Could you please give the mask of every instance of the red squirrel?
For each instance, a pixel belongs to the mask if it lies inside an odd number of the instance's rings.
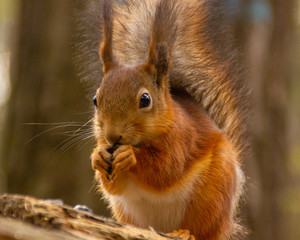
[[[97,144],[91,156],[92,165],[100,191],[111,207],[113,215],[118,221],[135,225],[143,228],[152,227],[156,230],[175,236],[190,235],[190,239],[207,240],[223,240],[232,238],[237,230],[236,211],[244,180],[244,176],[240,166],[240,156],[243,149],[242,145],[244,110],[236,103],[241,101],[243,92],[238,83],[240,69],[230,44],[230,36],[226,31],[212,32],[221,28],[211,14],[219,12],[221,1],[197,0],[179,1],[157,0],[125,1],[121,5],[108,0],[102,0],[101,5],[101,16],[102,36],[99,53],[103,66],[103,77],[94,99],[96,108],[94,120],[94,133]],[[211,39],[219,33],[218,39]],[[218,25],[218,29],[208,29]]]

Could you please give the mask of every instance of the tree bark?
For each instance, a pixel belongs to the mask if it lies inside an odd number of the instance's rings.
[[[168,239],[189,240],[178,237],[174,238],[150,229],[142,229],[129,225],[119,223],[113,220],[104,218],[93,214],[89,212],[80,210],[76,210],[69,206],[65,205],[57,205],[51,202],[34,198],[27,196],[2,194],[0,197],[0,239],[22,239],[26,240],[39,239],[60,240],[60,239],[103,240],[113,239],[128,240],[166,240]]]
[[[245,163],[247,175],[249,177],[247,187],[250,227],[252,233],[249,239],[279,240],[288,238],[286,213],[284,213],[282,202],[285,194],[286,185],[289,181],[289,174],[287,168],[289,150],[288,137],[289,111],[288,92],[290,65],[290,48],[293,24],[293,18],[294,0],[281,1],[277,0],[263,0],[261,1],[249,1],[250,16],[254,19],[248,19],[245,25],[247,38],[245,45],[247,60],[250,67],[250,71],[248,78],[253,90],[253,110],[252,127],[249,132],[252,136],[253,142],[253,154]],[[253,12],[255,3],[256,10],[264,10]]]

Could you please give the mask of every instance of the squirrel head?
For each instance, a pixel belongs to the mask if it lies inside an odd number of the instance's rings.
[[[171,124],[173,119],[172,102],[169,90],[168,78],[170,65],[170,60],[166,44],[159,44],[156,48],[155,52],[149,55],[149,60],[145,63],[139,66],[131,67],[121,66],[115,63],[106,66],[101,85],[95,97],[95,104],[97,108],[95,116],[96,126],[96,134],[105,138],[106,141],[111,144],[126,144],[134,146],[151,141],[155,135],[159,135],[167,131]]]

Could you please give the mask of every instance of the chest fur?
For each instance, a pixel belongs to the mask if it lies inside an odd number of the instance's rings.
[[[170,232],[179,228],[184,218],[192,191],[192,184],[189,186],[180,187],[172,191],[158,194],[147,191],[136,185],[133,181],[129,181],[122,195],[116,196],[110,196],[110,200],[113,207],[116,204],[120,206],[125,216],[130,218],[137,226],[145,228],[152,226],[155,230],[165,232]]]

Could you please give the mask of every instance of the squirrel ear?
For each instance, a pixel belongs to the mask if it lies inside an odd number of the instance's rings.
[[[157,77],[157,82],[160,86],[162,83],[167,81],[167,74],[169,73],[171,66],[171,55],[174,44],[176,38],[177,24],[176,22],[177,10],[175,1],[165,0],[160,0],[157,5],[152,24],[151,36],[148,55],[148,61],[146,64],[147,68],[153,73],[153,69],[157,70],[156,71]]]
[[[166,42],[161,42],[163,43],[158,43],[155,47],[151,46],[149,50],[149,57],[147,65],[149,70],[152,69],[156,69],[154,70],[156,77],[156,81],[158,86],[161,86],[164,80],[166,81],[167,73],[168,75],[171,66],[171,62],[170,58],[169,49]]]
[[[102,41],[100,45],[99,55],[103,63],[103,72],[104,74],[109,71],[112,67],[116,65],[114,61],[114,59],[112,51],[112,41],[113,21],[113,10],[112,1],[110,0],[103,0],[101,3],[102,14],[101,18],[102,30]]]

